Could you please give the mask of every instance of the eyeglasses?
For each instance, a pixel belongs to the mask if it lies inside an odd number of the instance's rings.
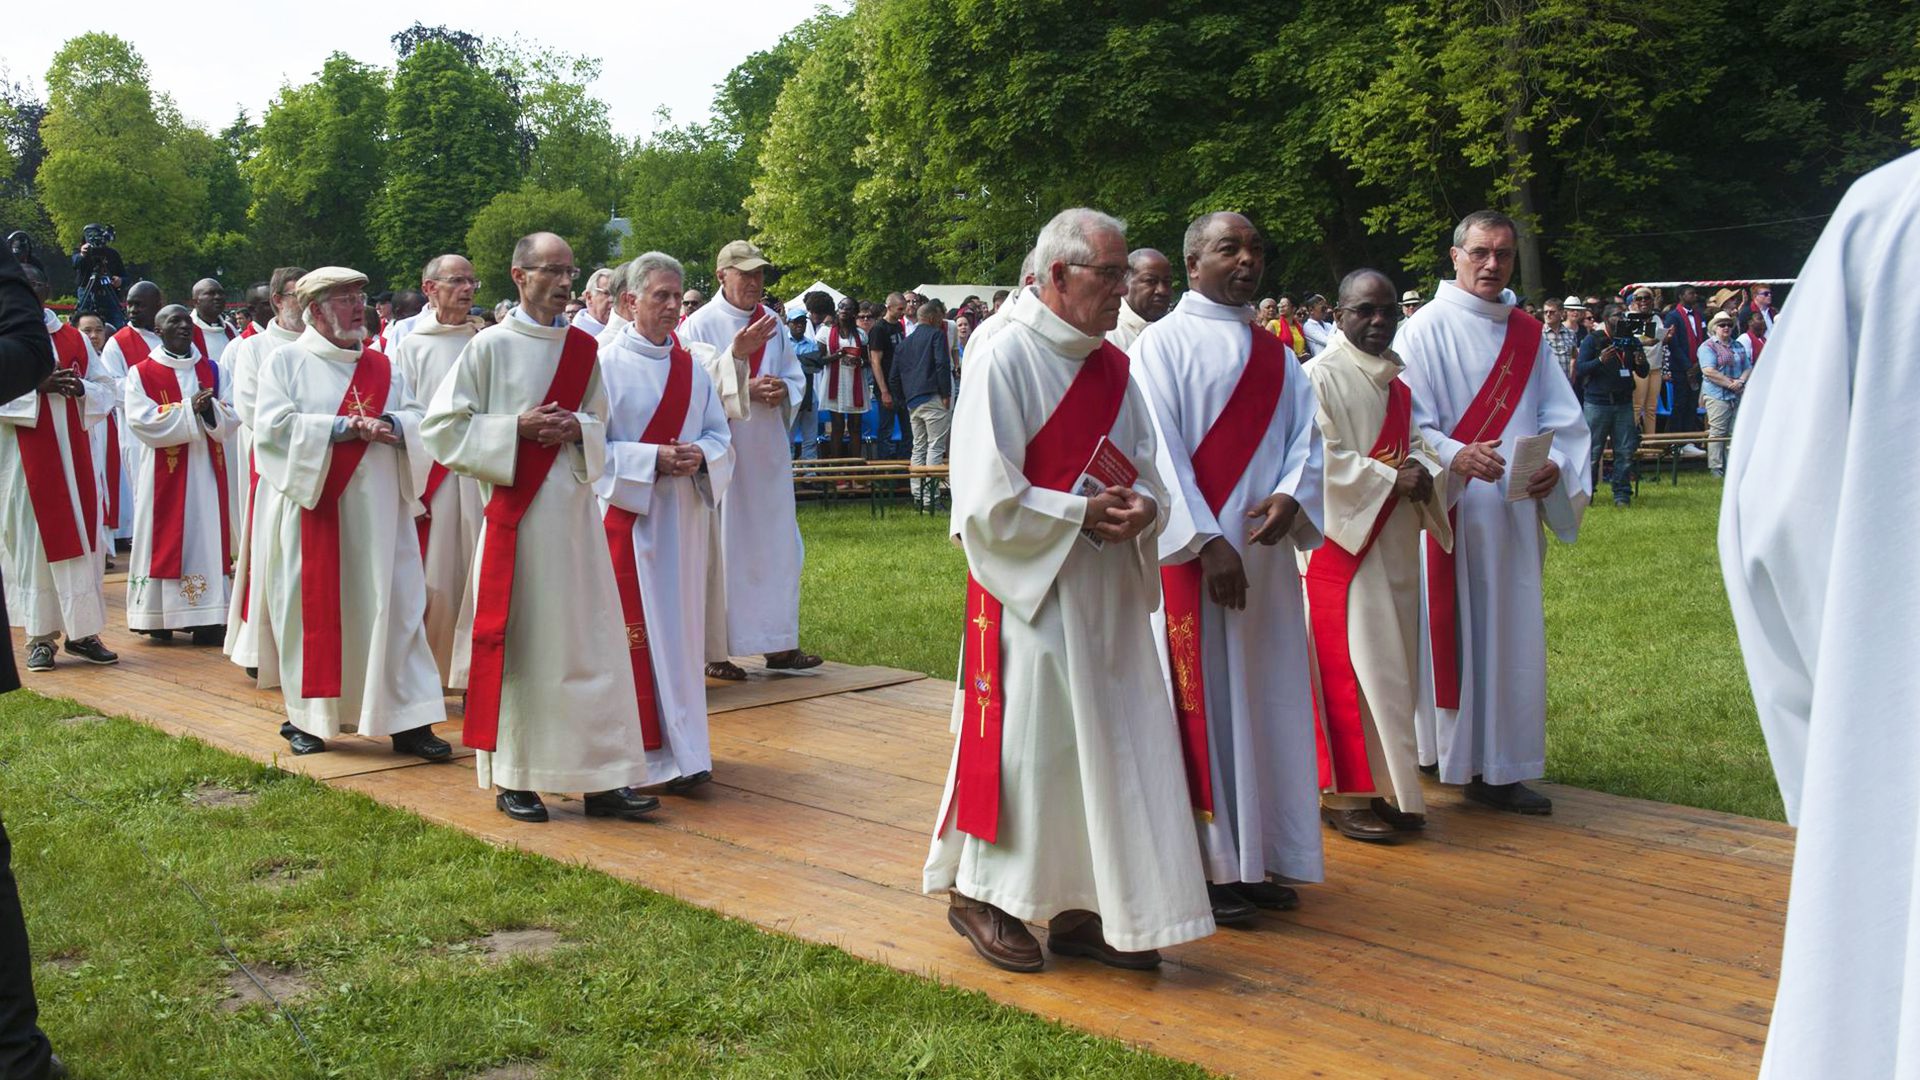
[[[1385,317],[1393,321],[1398,321],[1403,315],[1397,306],[1389,305],[1357,304],[1336,309],[1349,313],[1364,321],[1369,321],[1378,317]]]
[[[1758,290],[1755,294],[1756,297],[1761,297],[1770,298],[1772,294],[1770,290]]]
[[[1068,262],[1067,266],[1085,268],[1091,270],[1104,283],[1110,286],[1119,283],[1125,276],[1129,269],[1125,264],[1113,265],[1094,264],[1075,262]]]
[[[581,273],[577,267],[548,264],[536,266],[527,266],[515,267],[531,274],[537,273],[548,276],[563,276],[570,282],[578,279]]]
[[[366,292],[357,292],[353,293],[336,293],[326,296],[322,302],[329,304],[342,304],[349,307],[365,307],[368,298]]]
[[[1517,254],[1515,249],[1492,249],[1475,247],[1470,249],[1458,249],[1471,263],[1486,263],[1490,261],[1500,264],[1504,264],[1513,262]]]
[[[477,291],[481,288],[481,281],[477,277],[463,277],[437,278],[429,279],[455,288],[465,286],[471,287]]]

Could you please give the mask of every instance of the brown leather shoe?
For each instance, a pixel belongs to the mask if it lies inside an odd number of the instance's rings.
[[[723,661],[711,662],[706,665],[704,673],[707,678],[729,681],[744,681],[747,677],[747,673],[737,665],[729,661]]]
[[[1426,827],[1426,819],[1424,813],[1404,813],[1383,798],[1374,798],[1371,804],[1371,810],[1378,817],[1398,831],[1420,831]]]
[[[1336,809],[1323,806],[1320,811],[1323,821],[1347,838],[1369,842],[1380,842],[1393,839],[1397,832],[1392,826],[1374,814],[1371,809]]]
[[[1115,967],[1132,970],[1152,970],[1159,966],[1162,958],[1157,950],[1128,952],[1116,949],[1105,940],[1101,920],[1097,914],[1076,911],[1063,913],[1054,920],[1054,924],[1059,924],[1074,916],[1082,917],[1068,929],[1049,929],[1048,949],[1057,955],[1085,957]]]
[[[1044,959],[1038,942],[1022,922],[995,906],[968,898],[957,892],[950,892],[949,924],[970,943],[981,957],[990,963],[1005,970],[1024,973],[1037,972],[1044,968]]]
[[[1235,891],[1262,909],[1288,911],[1297,909],[1300,905],[1300,895],[1292,887],[1269,881],[1253,883],[1237,883],[1234,887]]]

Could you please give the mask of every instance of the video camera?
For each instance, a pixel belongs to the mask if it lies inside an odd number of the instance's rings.
[[[113,226],[109,224],[88,224],[83,229],[83,245],[103,246],[109,245],[114,241],[116,234]]]
[[[1656,336],[1654,328],[1655,322],[1655,315],[1650,312],[1635,312],[1629,311],[1622,314],[1622,321],[1632,335],[1643,338],[1648,338]]]

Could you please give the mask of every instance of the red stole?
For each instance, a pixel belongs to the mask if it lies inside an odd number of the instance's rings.
[[[154,448],[154,502],[152,520],[154,538],[147,575],[156,579],[179,579],[182,571],[188,477],[179,460],[183,454],[190,454],[190,443],[176,446]],[[151,356],[133,367],[148,397],[160,406],[191,407],[183,399],[175,369]],[[223,574],[231,565],[231,541],[226,473],[222,445],[209,435],[207,439],[219,510]],[[211,362],[203,354],[194,366],[200,389],[217,388],[217,378]]]
[[[1321,722],[1317,729],[1320,787],[1341,792],[1369,792],[1376,789],[1367,754],[1360,709],[1360,689],[1350,654],[1348,601],[1351,583],[1382,529],[1397,507],[1398,495],[1388,495],[1359,551],[1349,552],[1330,539],[1311,554],[1305,579],[1314,647],[1322,693]],[[1389,384],[1386,417],[1368,456],[1396,467],[1406,458],[1410,448],[1411,393],[1407,385],[1397,378]]]
[[[1501,436],[1511,419],[1534,371],[1542,335],[1541,323],[1517,307],[1510,308],[1504,341],[1487,378],[1449,435],[1453,440],[1467,444]],[[1457,580],[1455,557],[1429,536],[1426,543],[1426,575],[1429,631],[1436,707],[1458,710],[1460,701],[1460,663],[1458,643]],[[1457,534],[1457,507],[1448,515]]]
[[[211,353],[207,347],[207,343],[202,328],[198,323],[193,323],[193,341],[200,355],[211,358]],[[222,325],[221,329],[225,335],[226,340],[230,342],[234,340],[235,334],[230,328]]]
[[[475,750],[495,751],[510,604],[514,584],[518,525],[542,487],[562,447],[521,439],[516,449],[513,485],[496,486],[485,508],[486,526],[482,543],[473,622],[470,670],[462,742]],[[575,328],[567,329],[556,370],[541,403],[557,403],[569,411],[578,411],[597,363],[597,345],[593,336]]]
[[[107,439],[105,468],[106,496],[106,522],[116,530],[121,522],[121,478],[122,458],[118,429],[120,425],[115,418],[108,418],[107,422]],[[131,373],[137,365],[146,361],[150,355],[150,347],[140,332],[130,322],[114,333],[112,340],[119,343],[127,371]]]
[[[1682,306],[1678,309],[1681,314],[1681,324],[1686,342],[1688,361],[1683,367],[1696,363],[1698,350],[1704,339],[1704,328],[1701,324],[1698,315],[1691,309]]]
[[[759,377],[766,347],[766,342],[762,342],[760,346],[749,356],[750,372],[750,377]],[[757,304],[748,312],[746,325],[750,325],[766,310],[761,304]],[[726,347],[730,350],[730,346]]]
[[[339,500],[371,443],[357,437],[332,444],[327,473],[314,508],[301,510],[302,681],[301,696],[308,699],[340,698],[342,679],[340,540]],[[386,356],[369,347],[361,353],[337,411],[338,416],[378,417],[384,412],[391,385],[391,366]]]
[[[834,358],[828,369],[828,398],[838,401],[840,391],[840,382],[849,356],[855,365],[850,375],[854,382],[853,391],[853,405],[856,410],[865,410],[864,379],[860,378],[858,365],[863,352],[856,336],[843,351],[837,326],[830,327],[827,353]]]
[[[37,391],[38,416],[35,427],[12,426],[17,438],[29,498],[34,511],[38,531],[49,564],[85,555],[98,540],[98,499],[93,472],[91,452],[81,413],[80,399],[61,396],[75,480],[85,534],[80,533],[55,428],[53,398]],[[88,369],[87,345],[82,335],[70,325],[63,325],[51,335],[58,365],[85,377]]]
[[[653,668],[632,532],[639,515],[610,503],[603,521],[613,564],[617,592],[624,619],[629,654],[636,689],[644,747],[650,751],[663,745]],[[662,445],[679,438],[691,402],[693,357],[676,336],[671,338],[668,373],[657,408],[637,441],[644,444]]]
[[[969,574],[966,607],[968,618],[962,666],[962,692],[968,704],[961,727],[953,802],[954,823],[958,829],[989,843],[996,843],[1000,812],[1000,785],[1004,699],[1000,630],[1002,604]],[[1128,357],[1119,349],[1104,341],[1086,359],[1054,410],[1026,447],[1023,474],[1031,485],[1062,491],[1069,490],[1117,419],[1128,385]]]
[[[259,329],[257,325],[250,320],[238,336],[243,339],[251,337],[258,333]]]
[[[1273,420],[1286,379],[1286,348],[1278,337],[1260,327],[1251,327],[1251,346],[1243,372],[1230,397],[1190,458],[1198,491],[1216,516],[1240,481]],[[1213,809],[1202,642],[1204,580],[1199,559],[1161,568],[1169,662],[1173,673],[1175,708],[1192,805],[1210,819]]]

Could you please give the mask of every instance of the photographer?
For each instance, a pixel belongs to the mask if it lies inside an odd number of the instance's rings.
[[[1633,400],[1634,419],[1642,435],[1653,434],[1656,428],[1659,404],[1665,379],[1663,357],[1664,347],[1653,291],[1644,285],[1633,291],[1630,306],[1623,316],[1624,333],[1635,338],[1643,351],[1646,367],[1636,382]]]
[[[109,327],[116,329],[124,325],[126,318],[120,296],[125,270],[120,253],[111,245],[115,232],[110,225],[90,224],[83,228],[83,243],[72,259],[76,282],[76,297],[75,316],[88,313],[98,314]]]
[[[1576,372],[1583,389],[1583,406],[1591,438],[1591,466],[1595,471],[1594,487],[1598,482],[1598,466],[1607,441],[1611,439],[1614,456],[1611,481],[1615,507],[1629,506],[1632,497],[1633,459],[1642,434],[1635,424],[1637,383],[1648,378],[1652,370],[1643,347],[1619,304],[1611,304],[1605,309],[1603,331],[1590,334],[1582,344]]]

